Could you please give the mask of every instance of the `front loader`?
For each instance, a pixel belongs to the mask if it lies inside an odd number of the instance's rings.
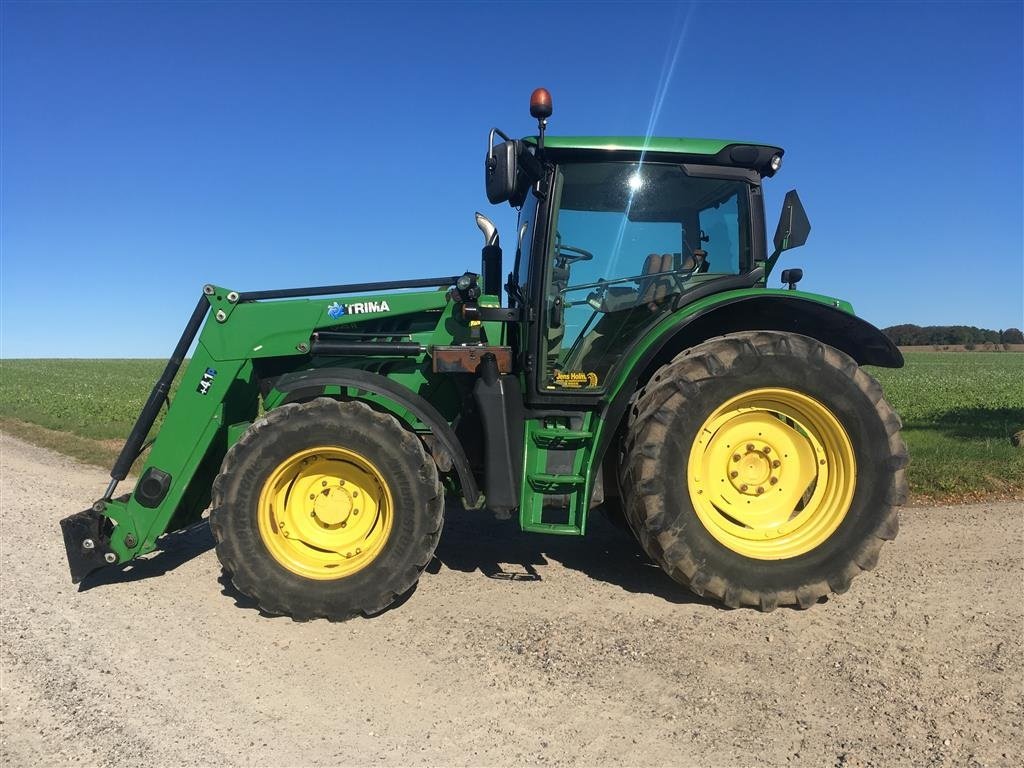
[[[767,286],[780,254],[805,242],[811,227],[795,190],[787,194],[770,253],[766,237],[761,182],[778,172],[784,151],[776,146],[719,140],[545,136],[551,95],[539,88],[530,99],[539,134],[518,141],[492,129],[484,169],[489,202],[519,209],[510,274],[502,285],[502,248],[493,223],[477,213],[484,240],[480,271],[427,279],[245,292],[208,284],[115,465],[107,491],[91,508],[61,521],[73,581],[154,551],[161,536],[197,522],[207,508],[218,557],[236,587],[270,613],[337,620],[381,611],[412,588],[438,545],[447,493],[538,534],[582,535],[596,506],[626,520],[647,554],[673,578],[698,593],[734,607],[810,606],[876,563],[882,542],[897,535],[897,507],[905,501],[907,456],[898,418],[863,365],[902,366],[900,351],[842,300],[799,291],[800,269],[783,271],[784,288]],[[165,404],[168,410],[132,492],[115,497]],[[168,394],[189,349],[193,349],[172,402]]]

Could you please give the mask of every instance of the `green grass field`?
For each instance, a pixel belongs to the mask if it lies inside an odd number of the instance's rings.
[[[0,360],[0,428],[35,443],[107,468],[112,464],[124,439],[130,431],[154,384],[167,362],[162,360],[62,360]]]
[[[903,370],[871,369],[905,422],[904,434],[911,453],[910,484],[916,499],[956,499],[1024,495],[1024,450],[1011,446],[1009,436],[1024,427],[1024,352],[958,353],[910,352]],[[165,362],[157,360],[4,360],[0,362],[0,426],[11,433],[93,463],[109,467]]]
[[[887,396],[903,420],[905,438],[911,454],[910,480],[912,492],[919,497],[935,499],[957,499],[990,496],[1020,496],[1024,491],[1024,449],[1012,446],[1009,436],[1024,428],[1024,352],[975,352],[953,353],[915,351],[905,353],[906,365],[901,369],[869,369],[883,385]]]

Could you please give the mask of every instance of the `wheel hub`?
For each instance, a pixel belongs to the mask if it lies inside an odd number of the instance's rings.
[[[771,480],[775,481],[772,485],[778,482],[777,472],[773,474],[772,462],[769,458],[772,452],[771,447],[763,443],[747,443],[741,451],[733,454],[732,461],[735,466],[728,472],[730,482],[738,492],[750,495],[757,495],[763,493]]]
[[[311,515],[322,525],[329,528],[345,526],[354,506],[352,497],[341,482],[337,482],[327,485],[328,481],[323,481],[324,486],[320,492],[316,493],[312,505]]]

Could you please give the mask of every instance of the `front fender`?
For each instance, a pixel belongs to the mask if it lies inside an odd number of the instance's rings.
[[[467,456],[456,434],[450,425],[431,403],[417,393],[379,374],[358,369],[324,369],[282,375],[272,382],[273,390],[280,396],[267,399],[278,400],[287,400],[288,395],[294,393],[306,393],[321,394],[329,387],[351,390],[349,396],[356,398],[368,394],[373,395],[390,405],[397,406],[389,408],[396,417],[403,418],[411,429],[415,426],[403,414],[411,414],[430,430],[431,434],[448,454],[458,475],[466,508],[478,508],[481,496]]]

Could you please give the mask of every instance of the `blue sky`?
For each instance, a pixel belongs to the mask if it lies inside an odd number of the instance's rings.
[[[0,357],[160,357],[168,355],[205,281],[242,290],[450,274],[478,267],[481,238],[472,221],[475,209],[491,215],[510,242],[515,220],[508,208],[489,207],[483,192],[482,163],[487,132],[494,124],[517,136],[534,132],[527,106],[530,90],[542,84],[553,93],[552,134],[644,134],[652,121],[656,135],[735,138],[776,143],[788,149],[783,169],[765,188],[771,236],[784,192],[798,187],[814,227],[807,245],[784,256],[780,265],[805,268],[804,288],[848,298],[873,323],[968,324],[998,328],[1024,325],[1022,3],[498,3],[18,3],[0,5],[2,64],[0,99]]]

